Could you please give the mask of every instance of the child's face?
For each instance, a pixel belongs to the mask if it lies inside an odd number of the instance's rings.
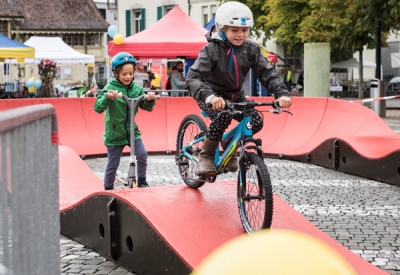
[[[233,45],[235,46],[239,46],[248,38],[249,34],[249,27],[238,27],[228,26],[225,31],[226,36],[228,41]]]
[[[127,63],[129,64],[124,64],[121,69],[117,76],[117,79],[123,83],[124,85],[128,85],[132,82],[134,75],[135,70],[133,64],[131,64]]]

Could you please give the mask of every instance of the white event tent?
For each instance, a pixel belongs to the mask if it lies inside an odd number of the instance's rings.
[[[23,63],[30,64],[39,64],[42,59],[49,59],[59,64],[65,64],[72,65],[78,69],[75,74],[70,80],[78,79],[82,82],[85,78],[84,67],[86,66],[95,68],[95,57],[92,55],[82,53],[74,49],[67,44],[59,37],[48,37],[32,36],[29,40],[24,43],[24,45],[34,48],[35,52],[35,57],[30,59],[26,58]],[[95,83],[95,74],[93,74],[92,83]],[[60,83],[67,84],[65,79]],[[37,70],[36,66],[34,66],[34,70]],[[69,69],[71,73],[73,69]]]
[[[391,53],[391,64],[392,68],[400,68],[400,52],[396,53]]]
[[[331,66],[331,68],[354,68],[358,69],[359,65],[359,63],[357,59],[355,58],[353,58],[348,60],[335,63],[334,62]],[[375,68],[377,64],[369,61],[363,60],[363,67],[366,68]]]
[[[360,76],[358,74],[359,62],[356,58],[352,58],[352,59],[347,60],[331,64],[331,68],[334,69],[338,69],[336,68],[343,69],[348,69],[348,73],[345,78],[353,80],[354,76],[356,77]],[[376,68],[376,63],[365,60],[363,60],[363,68],[366,69],[372,69]],[[364,72],[364,80],[366,76],[368,78],[369,78],[365,71]],[[353,69],[357,69],[357,74],[353,73]],[[367,73],[369,73],[370,76],[372,73],[372,71]],[[343,81],[345,79],[339,78]]]
[[[33,47],[35,50],[35,59],[25,59],[25,63],[39,63],[41,59],[50,59],[60,64],[81,64],[94,63],[95,59],[93,55],[85,54],[75,50],[68,45],[59,37],[42,37],[34,36],[24,43],[27,46]]]

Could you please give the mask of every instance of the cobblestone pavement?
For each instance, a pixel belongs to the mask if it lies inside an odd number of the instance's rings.
[[[273,159],[265,159],[270,172],[275,194],[279,196],[321,230],[359,256],[391,274],[400,274],[400,187],[337,172],[320,167],[302,163]],[[133,274],[105,259],[97,253],[72,240],[61,235],[60,243],[61,251],[62,274]],[[148,162],[148,181],[151,186],[182,184],[172,155],[150,155]],[[400,110],[387,110],[384,120],[393,130],[400,134]],[[103,178],[106,158],[87,158],[85,162],[98,177]],[[129,158],[123,156],[119,170],[121,176],[125,177],[128,170]],[[236,174],[229,173],[217,179],[236,179]],[[124,188],[123,185],[116,185],[116,188]]]

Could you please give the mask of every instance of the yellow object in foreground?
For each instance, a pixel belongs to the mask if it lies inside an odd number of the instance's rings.
[[[350,264],[337,252],[332,248],[320,240],[304,233],[291,230],[281,229],[273,229],[260,231],[249,235],[243,235],[232,240],[221,246],[214,251],[203,260],[191,275],[241,275],[245,274],[258,275],[266,274],[271,275],[322,275],[353,275],[357,274]]]

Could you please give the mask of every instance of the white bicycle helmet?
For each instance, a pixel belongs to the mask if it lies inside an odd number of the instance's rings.
[[[217,30],[221,32],[223,27],[225,26],[248,27],[252,28],[254,24],[252,11],[244,4],[239,2],[225,2],[218,8],[215,17],[215,22]]]

